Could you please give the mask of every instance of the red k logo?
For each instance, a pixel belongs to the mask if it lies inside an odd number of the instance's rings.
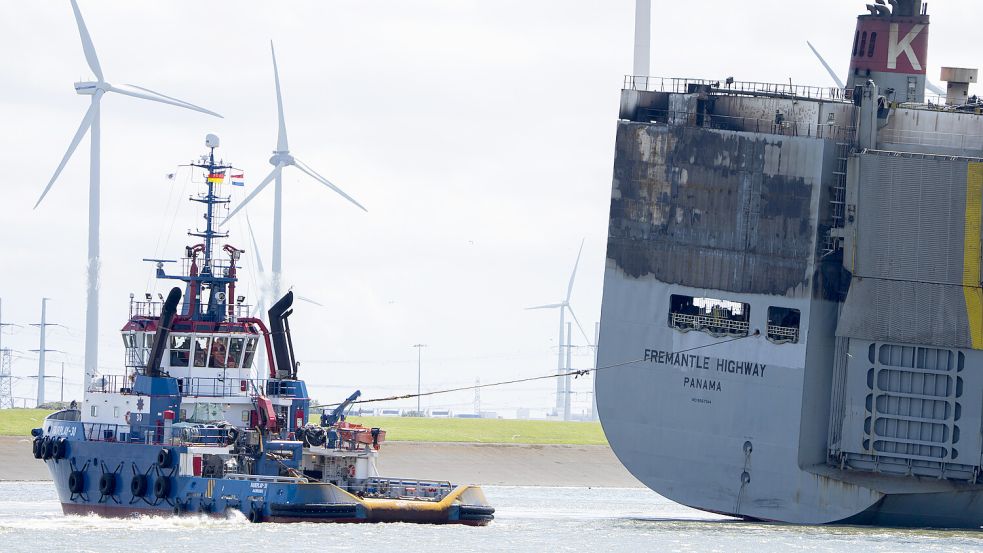
[[[916,71],[922,71],[922,66],[917,55],[912,46],[914,40],[926,26],[923,24],[914,25],[904,38],[899,41],[899,23],[891,23],[888,50],[887,68],[893,70],[897,69],[897,60],[903,52],[906,55],[912,67]]]

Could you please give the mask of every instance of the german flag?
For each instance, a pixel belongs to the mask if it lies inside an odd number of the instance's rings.
[[[224,172],[216,172],[214,173],[209,173],[207,177],[207,183],[223,183],[225,176]]]

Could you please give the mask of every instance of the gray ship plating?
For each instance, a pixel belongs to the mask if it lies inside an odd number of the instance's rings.
[[[879,0],[858,18],[847,85],[844,89],[685,79],[627,78],[618,123],[598,357],[599,367],[626,365],[596,373],[599,416],[616,455],[638,479],[667,498],[698,509],[753,519],[806,523],[840,523],[977,528],[983,525],[983,280],[981,272],[981,220],[983,212],[983,104],[967,93],[978,71],[944,67],[947,98],[925,97],[929,17],[921,0]]]

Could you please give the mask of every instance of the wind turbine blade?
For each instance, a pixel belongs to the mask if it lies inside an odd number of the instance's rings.
[[[324,305],[316,301],[309,298],[303,296],[297,295],[297,299],[314,305],[320,307],[324,307]]]
[[[156,93],[150,94],[123,89],[110,85],[107,91],[115,92],[120,94],[176,106],[211,115],[221,118],[223,117],[219,114],[211,111],[180,100],[172,99]]]
[[[72,6],[79,31],[84,54],[88,64],[99,82],[104,82],[104,77],[91,38],[88,32],[76,0],[71,0]]]
[[[288,144],[285,126],[281,91],[278,70],[273,43],[271,40],[271,52],[274,69],[275,83],[277,100],[278,116],[278,129],[277,152],[288,152]]]
[[[947,94],[945,90],[938,86],[926,80],[926,86],[930,91],[939,96],[945,97]]]
[[[245,214],[247,227],[253,247],[254,255],[260,275],[263,275],[265,272],[261,257],[260,252],[249,217],[248,212]]]
[[[220,227],[225,225],[228,221],[255,197],[265,186],[269,184],[282,169],[284,166],[282,163],[277,165],[265,179],[234,209],[230,213],[219,225]]]
[[[582,241],[575,264],[574,268],[569,281],[567,293],[565,303],[569,303],[575,278],[585,239],[582,239]]]
[[[807,44],[812,51],[826,70],[830,76],[836,84],[838,88],[843,89],[845,86],[842,80],[838,77],[836,73],[811,43],[807,40]]]
[[[159,93],[141,86],[130,84],[124,84],[126,86],[140,90],[150,94],[158,96],[189,108],[195,110],[221,118],[225,118],[222,115],[200,107],[185,101]]]
[[[34,206],[35,210],[49,191],[72,155],[76,149],[81,140],[89,129],[92,123],[94,116],[94,112],[96,105],[92,104],[84,116],[81,123],[66,152],[56,170]],[[95,99],[97,103],[101,99]]]
[[[560,303],[558,304],[550,304],[524,308],[528,310],[549,309],[560,308],[564,307],[565,304]]]
[[[330,188],[367,213],[367,209],[354,199],[339,188],[317,173],[312,169],[298,159],[294,158],[294,165],[301,170]]]
[[[571,306],[568,305],[566,306],[574,320],[577,326],[585,340],[588,346],[592,346],[590,338],[587,335],[578,319],[575,314]]]

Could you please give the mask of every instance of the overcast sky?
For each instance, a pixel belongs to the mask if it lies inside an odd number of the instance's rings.
[[[102,102],[102,274],[100,370],[120,373],[124,356],[118,330],[126,322],[129,293],[167,291],[152,280],[152,268],[142,257],[179,257],[201,215],[185,199],[193,190],[184,173],[170,181],[164,176],[204,152],[204,135],[212,131],[222,138],[221,156],[246,170],[246,189],[236,190],[235,204],[271,170],[267,161],[276,141],[276,114],[269,41],[276,43],[291,152],[367,206],[366,214],[293,168],[284,172],[284,281],[326,307],[298,304],[292,326],[302,372],[319,400],[337,401],[359,387],[367,397],[416,391],[416,343],[429,344],[423,353],[425,391],[555,372],[558,313],[523,308],[561,300],[582,238],[586,242],[571,303],[590,334],[599,317],[616,120],[621,85],[631,66],[634,1],[485,0],[136,2],[79,0],[107,82],[137,84],[221,112],[224,120],[109,93]],[[68,0],[1,1],[0,6],[0,122],[1,207],[0,284],[4,322],[38,323],[41,296],[49,296],[48,320],[65,325],[50,329],[48,347],[65,351],[49,355],[49,375],[66,362],[67,397],[81,395],[89,143],[84,140],[42,206],[31,209],[63,154],[89,103],[72,89],[74,81],[91,79]],[[775,0],[676,2],[653,0],[653,75],[832,85],[804,42],[810,39],[845,78],[856,17],[865,2],[810,3]],[[929,78],[937,83],[940,65],[978,67],[983,58],[969,2],[933,2]],[[482,390],[482,409],[549,408],[554,383]],[[37,373],[37,330],[26,326],[5,329],[2,345],[15,349],[13,375],[24,378]],[[272,205],[271,186],[248,207],[268,269]],[[472,393],[425,398],[424,405],[471,411]],[[255,299],[258,279],[251,251],[244,261],[244,294]],[[589,409],[590,380],[577,381],[574,412]],[[252,251],[241,217],[231,227],[230,243]],[[36,379],[15,380],[15,396],[34,398]],[[593,354],[578,347],[574,366],[590,367]],[[57,399],[59,382],[51,380],[47,397]]]

